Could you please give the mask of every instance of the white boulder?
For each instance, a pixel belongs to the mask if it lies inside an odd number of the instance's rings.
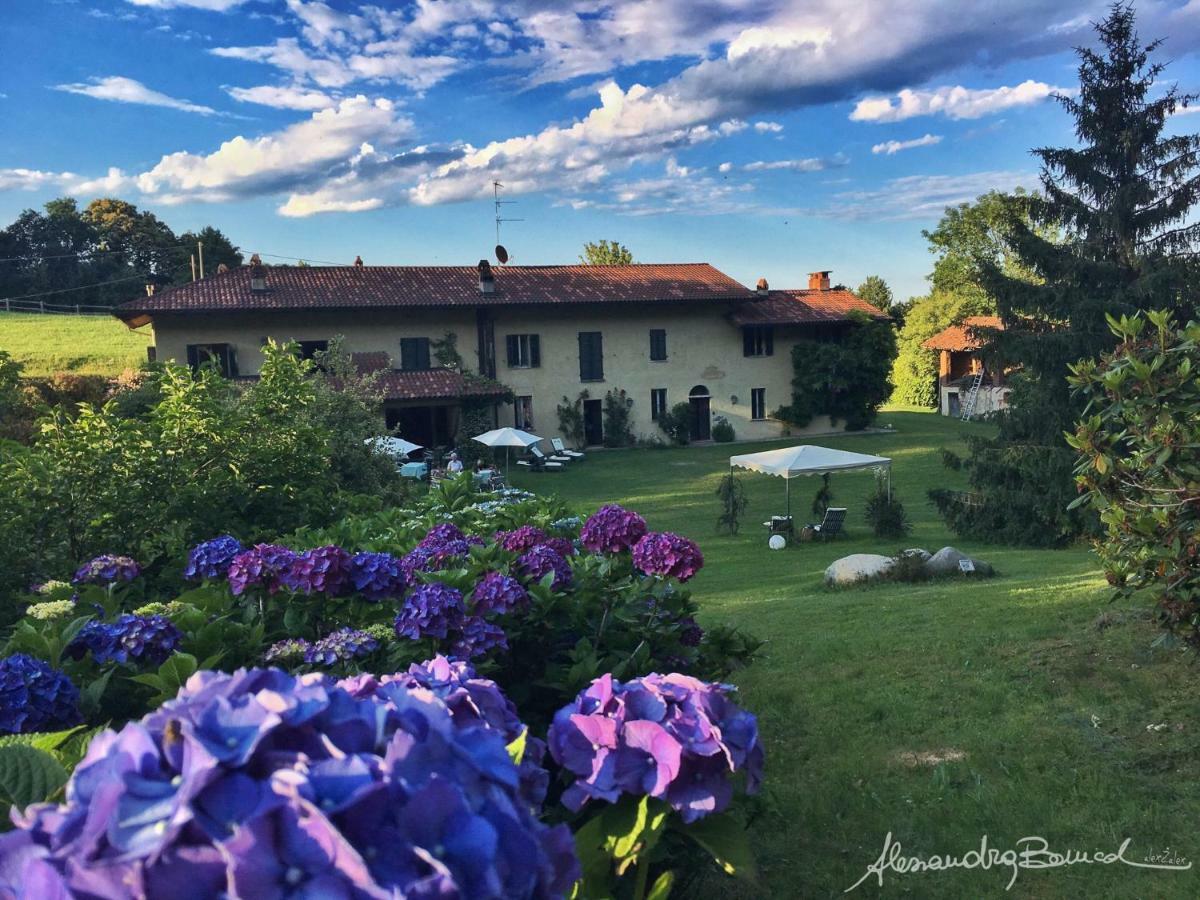
[[[877,554],[853,554],[834,561],[825,571],[824,578],[826,585],[847,585],[880,577],[887,573],[896,563],[893,558]]]

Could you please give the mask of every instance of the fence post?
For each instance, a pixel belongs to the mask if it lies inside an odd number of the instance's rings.
[[[80,314],[80,305],[76,303],[75,308],[75,314],[78,315]]]
[[[40,299],[39,304],[40,308],[40,312],[44,313],[45,311],[45,301]]]

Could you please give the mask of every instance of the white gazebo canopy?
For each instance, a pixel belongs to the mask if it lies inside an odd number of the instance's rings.
[[[833,472],[867,469],[886,469],[888,477],[888,493],[890,498],[890,472],[891,460],[888,458],[810,445],[801,445],[792,447],[750,454],[730,456],[730,469],[737,467],[787,479],[788,495],[788,513],[790,517],[790,479],[800,476],[822,475]]]

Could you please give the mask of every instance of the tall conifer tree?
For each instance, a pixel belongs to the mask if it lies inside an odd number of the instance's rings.
[[[1161,85],[1165,64],[1151,59],[1161,42],[1140,43],[1132,6],[1116,4],[1097,26],[1098,48],[1079,48],[1079,95],[1057,98],[1074,119],[1078,147],[1034,149],[1042,164],[1042,195],[1029,198],[1030,222],[1015,217],[1006,235],[1022,266],[1035,275],[1038,283],[1016,278],[985,257],[979,265],[983,286],[995,299],[1005,330],[990,333],[991,357],[1018,368],[1009,411],[1000,417],[998,438],[972,440],[968,468],[974,501],[966,506],[944,491],[933,495],[958,531],[977,537],[1046,545],[1066,543],[1088,527],[1087,513],[1066,511],[1074,493],[1072,474],[1074,454],[1063,439],[1080,412],[1066,381],[1069,363],[1110,350],[1115,341],[1104,317],[1150,308],[1171,308],[1183,321],[1195,315],[1200,294],[1195,252],[1200,242],[1200,225],[1189,218],[1200,193],[1200,136],[1165,134],[1168,117],[1197,99]]]

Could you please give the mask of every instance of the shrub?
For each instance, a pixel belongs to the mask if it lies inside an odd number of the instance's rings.
[[[721,503],[721,512],[717,520],[717,530],[726,532],[732,535],[737,535],[740,525],[740,519],[749,503],[742,482],[731,473],[723,477],[715,492]]]
[[[635,441],[630,427],[630,404],[624,390],[609,390],[605,396],[603,406],[603,439],[605,447],[616,448],[630,446]]]
[[[578,447],[583,445],[585,440],[585,431],[583,413],[583,402],[590,397],[588,391],[584,390],[580,392],[577,398],[573,401],[564,395],[561,403],[556,406],[559,430],[571,445]]]
[[[1088,402],[1089,415],[1082,419],[1068,441],[1078,454],[1075,477],[1081,495],[1074,503],[1097,509],[1105,532],[1095,544],[1109,581],[1123,597],[1145,589],[1156,599],[1162,625],[1200,650],[1200,504],[1197,499],[1200,470],[1200,323],[1177,328],[1167,312],[1149,312],[1108,321],[1121,343],[1110,354],[1074,365],[1070,381],[1076,393]]]
[[[811,505],[811,511],[817,522],[822,520],[826,511],[833,504],[833,495],[831,485],[831,475],[827,473],[822,473],[820,484]]]
[[[713,440],[718,443],[729,443],[735,441],[735,432],[732,425],[726,417],[718,415],[715,418],[711,431]]]
[[[661,414],[658,421],[659,427],[673,443],[679,446],[686,446],[690,440],[691,407],[689,403],[685,401],[676,404]]]
[[[889,489],[884,476],[877,476],[875,489],[868,499],[865,506],[865,517],[875,536],[881,538],[897,538],[906,536],[912,528],[902,504]]]

